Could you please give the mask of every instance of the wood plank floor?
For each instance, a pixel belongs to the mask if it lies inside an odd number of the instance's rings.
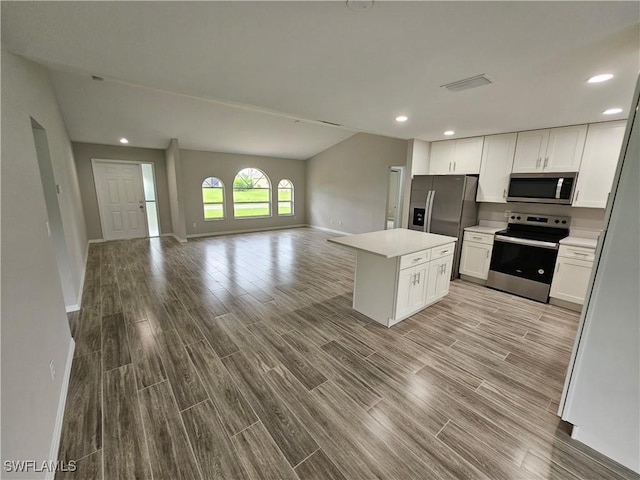
[[[326,241],[329,234],[309,229],[288,230],[198,239],[182,245],[167,237],[91,244],[81,311],[69,315],[76,346],[59,455],[64,461],[77,460],[79,470],[57,478],[86,479],[371,479],[639,479],[637,475],[571,439],[564,424],[555,415],[578,321],[576,313],[459,281],[453,282],[448,298],[388,330],[351,309],[354,253]]]

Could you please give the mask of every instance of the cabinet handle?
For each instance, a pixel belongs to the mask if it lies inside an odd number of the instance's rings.
[[[449,162],[449,164],[448,171],[451,172],[451,162]]]
[[[418,258],[414,258],[413,261],[414,263],[422,260],[422,258],[420,257]]]
[[[489,256],[489,250],[487,250],[486,253],[486,257],[488,260]]]
[[[506,198],[506,189],[503,189],[503,198]]]
[[[421,273],[420,271],[417,275],[417,279],[416,283],[419,284],[420,284]]]
[[[583,252],[573,252],[574,255],[581,256],[586,256],[584,257],[588,256],[588,254]]]
[[[578,200],[580,191],[578,190],[576,193],[576,195],[574,201],[575,202],[579,201]]]
[[[453,170],[455,173],[456,169],[456,163],[454,160],[453,165]]]
[[[562,264],[559,263],[557,264],[556,273],[559,273],[560,269],[560,265]]]
[[[411,285],[415,285],[415,276],[416,276],[415,274],[411,274],[411,279],[410,281]]]
[[[482,240],[482,237],[475,236],[471,237],[476,240]]]
[[[547,156],[544,161],[543,169],[544,168],[546,168],[548,164],[549,158],[548,156]]]
[[[541,162],[541,158],[538,158],[536,164],[536,169],[539,168]]]

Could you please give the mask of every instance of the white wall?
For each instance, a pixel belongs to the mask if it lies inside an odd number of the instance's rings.
[[[25,459],[44,460],[49,458],[71,340],[52,239],[47,235],[47,213],[31,125],[31,116],[46,130],[55,179],[62,189],[58,197],[69,257],[72,278],[78,288],[83,273],[87,241],[82,207],[71,146],[47,70],[41,66],[13,55],[2,49],[1,137],[2,265],[1,339],[2,345],[2,461]],[[6,474],[6,478],[38,478],[45,474],[32,474],[21,477]],[[49,369],[50,359],[55,363],[56,379],[52,380]]]
[[[405,166],[407,158],[407,141],[393,138],[363,133],[359,133],[307,160],[307,224],[350,233],[360,233],[385,229],[385,224],[389,175],[391,166]],[[402,214],[403,219],[409,214],[406,210]],[[411,179],[408,171],[405,178]]]
[[[181,240],[186,241],[187,236],[186,229],[185,210],[182,186],[182,166],[179,147],[177,139],[172,138],[168,147],[165,153],[169,198],[173,234]]]
[[[305,161],[279,158],[180,149],[182,181],[180,186],[184,199],[187,235],[202,235],[249,230],[292,227],[305,224]],[[234,178],[239,171],[248,167],[257,168],[264,172],[271,182],[272,216],[267,218],[233,218],[233,194],[232,187]],[[205,221],[203,215],[202,191],[201,187],[204,179],[213,176],[219,178],[225,186],[225,219]],[[277,216],[277,185],[281,179],[290,179],[294,186],[294,216]]]
[[[172,222],[169,203],[168,178],[166,167],[165,151],[160,149],[142,148],[135,147],[73,142],[73,150],[81,191],[88,237],[90,239],[103,239],[98,202],[91,159],[123,160],[150,163],[154,164],[155,181],[160,228],[160,234],[172,232]]]
[[[631,135],[621,169],[617,191],[612,192],[613,203],[604,237],[591,293],[583,312],[583,329],[579,341],[574,368],[570,378],[566,403],[562,417],[577,427],[572,436],[640,474],[640,304],[638,298],[640,287],[640,143],[639,115],[635,113]],[[634,103],[628,111],[636,112],[640,84],[639,80]]]

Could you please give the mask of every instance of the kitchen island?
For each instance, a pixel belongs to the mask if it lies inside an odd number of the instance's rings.
[[[441,299],[448,293],[454,254],[456,237],[426,233],[405,229],[393,229],[332,238],[328,241],[356,249],[356,260],[353,301],[353,309],[384,325],[390,327]]]

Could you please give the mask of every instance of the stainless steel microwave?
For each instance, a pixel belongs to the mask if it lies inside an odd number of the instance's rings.
[[[519,173],[511,174],[510,177],[507,201],[514,202],[544,203],[557,204],[566,204],[570,205],[572,202],[577,180],[577,172],[559,173]]]

